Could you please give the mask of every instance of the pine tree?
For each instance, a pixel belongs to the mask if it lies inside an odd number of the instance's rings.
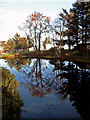
[[[64,8],[63,11],[65,13],[60,13],[59,16],[60,14],[60,18],[63,22],[64,27],[66,27],[64,31],[62,31],[63,35],[63,36],[67,36],[68,39],[67,39],[66,43],[68,44],[69,48],[70,51],[71,45],[73,45],[73,38],[72,40],[73,32],[72,26],[73,18],[73,14],[72,10],[69,14]]]
[[[83,46],[84,44],[86,49],[86,44],[89,39],[89,29],[90,25],[89,20],[90,13],[89,12],[90,2],[77,2],[73,4],[73,9],[72,9],[74,12],[74,18],[75,18],[73,22],[74,29],[76,42],[77,47],[79,42],[81,43],[81,41]]]

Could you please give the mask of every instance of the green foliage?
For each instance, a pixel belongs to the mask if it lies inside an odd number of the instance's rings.
[[[7,43],[4,47],[4,48],[3,52],[7,51],[11,51],[17,49],[26,49],[30,46],[29,41],[30,40],[28,40],[24,37],[20,37],[20,36],[17,32],[12,39],[11,37],[7,42]]]
[[[10,50],[14,50],[15,48],[15,43],[13,39],[9,39],[7,42],[7,48]]]
[[[22,59],[18,58],[18,59],[13,58],[9,58],[11,59],[7,59],[9,60],[7,61],[10,68],[15,67],[17,71],[18,70],[19,71],[20,70],[22,65],[26,65],[27,63],[30,64],[31,62],[29,58],[26,59],[22,58],[24,59],[20,58]]]
[[[19,37],[21,36],[17,33],[16,33],[13,39],[16,45],[15,49],[27,49],[29,46],[29,41],[24,37]]]
[[[2,68],[2,114],[3,118],[8,119],[13,118],[11,119],[16,118],[14,119],[20,118],[21,114],[20,116],[21,112],[21,108],[23,105],[23,101],[20,97],[19,95],[19,91],[17,90],[19,82],[15,80],[15,76],[14,75],[10,73],[10,71],[4,68]]]
[[[66,28],[63,32],[64,36],[67,36],[68,38],[66,44],[68,44],[70,50],[70,47],[76,45],[77,47],[79,43],[85,44],[85,46],[87,42],[90,41],[89,39],[90,35],[89,37],[90,20],[89,18],[90,16],[89,10],[90,6],[90,2],[82,2],[78,3],[80,2],[76,2],[73,4],[73,8],[69,10],[71,11],[69,13],[64,9],[63,8],[63,13],[61,13],[59,17],[60,17],[60,20],[62,20],[64,24],[65,29]]]

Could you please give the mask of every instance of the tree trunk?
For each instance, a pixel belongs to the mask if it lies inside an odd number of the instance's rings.
[[[40,53],[40,47],[41,47],[40,43],[41,37],[41,31],[39,34],[39,49],[38,49]]]
[[[68,34],[68,38],[69,44],[68,42],[69,49],[70,51],[70,36]]]
[[[78,24],[77,26],[76,37],[76,45],[78,48]]]
[[[35,40],[35,51],[37,51],[37,45],[36,34],[36,27],[35,30],[35,36],[34,34]]]

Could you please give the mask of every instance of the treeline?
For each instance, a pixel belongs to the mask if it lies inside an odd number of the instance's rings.
[[[73,8],[69,10],[71,11],[69,13],[64,9],[63,8],[63,13],[60,13],[59,15],[62,21],[64,26],[66,27],[64,28],[68,28],[64,31],[62,31],[65,37],[66,35],[68,39],[66,42],[68,43],[69,48],[70,50],[70,47],[75,45],[75,43],[77,47],[79,43],[82,43],[82,45],[84,44],[86,48],[86,43],[90,41],[90,33],[89,35],[90,29],[89,30],[90,26],[90,8],[89,10],[90,6],[90,2],[77,2],[73,4]]]
[[[25,37],[20,37],[20,36],[17,32],[12,39],[11,37],[4,46],[3,52],[16,50],[21,49],[27,49],[29,46],[29,40]]]
[[[36,51],[40,51],[42,45],[46,50],[46,44],[51,44],[56,47],[61,49],[65,45],[67,44],[69,48],[69,51],[72,47],[78,49],[78,45],[81,44],[83,45],[86,51],[86,44],[90,41],[89,37],[90,38],[89,30],[90,26],[90,11],[89,6],[90,8],[90,2],[75,2],[72,6],[74,7],[70,8],[69,12],[66,11],[68,10],[63,9],[62,8],[63,12],[59,14],[58,18],[56,19],[55,20],[53,24],[51,24],[50,19],[50,17],[44,15],[38,12],[35,12],[28,16],[27,19],[24,24],[18,29],[23,30],[26,35],[26,38],[27,40],[24,39],[24,37],[22,38],[16,34],[12,40],[10,38],[7,42],[7,48],[12,42],[13,46],[9,48],[12,49],[24,48],[22,49],[29,47],[34,47],[35,52]],[[44,39],[42,39],[42,36],[44,36]],[[20,42],[21,39],[23,39],[21,43]],[[27,42],[28,39],[28,44]]]

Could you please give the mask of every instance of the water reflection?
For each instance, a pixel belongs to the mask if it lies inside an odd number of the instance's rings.
[[[50,88],[51,84],[50,86],[51,83],[49,83],[49,79],[46,77],[47,73],[46,76],[44,72],[45,70],[45,63],[43,64],[42,61],[43,60],[38,59],[36,60],[34,60],[32,65],[31,66],[27,65],[26,66],[22,66],[22,71],[24,75],[24,79],[25,77],[26,81],[21,82],[21,86],[24,85],[26,89],[27,88],[29,90],[33,97],[34,96],[35,97],[36,96],[41,98],[45,96],[45,95],[50,93],[51,91],[51,86]],[[50,78],[50,73],[48,73],[49,75]],[[42,69],[42,64],[43,66],[43,67]]]
[[[11,118],[16,120],[17,119],[21,118],[21,108],[23,105],[23,101],[20,97],[19,95],[18,86],[19,82],[15,80],[15,76],[14,75],[10,73],[10,71],[4,68],[2,68],[2,87],[1,85],[2,89],[2,118],[5,119],[9,119]]]
[[[23,87],[29,91],[30,95],[35,98],[43,98],[48,95],[53,94],[60,96],[60,99],[65,100],[68,98],[72,104],[72,105],[82,117],[83,119],[88,120],[90,119],[90,80],[90,70],[88,66],[90,64],[86,65],[82,63],[76,63],[65,61],[61,61],[56,59],[52,60],[35,59],[31,59],[27,58],[27,59],[10,60],[12,59],[7,60],[8,64],[11,68],[14,67],[23,74],[24,80],[21,82],[20,83],[21,87]],[[46,105],[49,106],[49,104]],[[50,114],[49,111],[48,114]]]
[[[17,58],[19,59],[13,58],[10,59],[9,60],[8,58],[7,63],[11,69],[12,68],[15,67],[16,69],[16,70],[20,71],[20,70],[23,64],[24,65],[32,63],[31,62],[29,58],[26,59],[22,58],[24,59]]]
[[[69,63],[66,65],[63,64],[63,67],[62,64],[64,62],[61,62],[61,67],[59,68],[57,65],[57,61],[52,61],[54,62],[50,61],[53,62],[51,63],[55,65],[55,69],[58,70],[59,70],[60,68],[61,72],[61,73],[57,75],[59,76],[60,74],[60,76],[63,81],[62,84],[62,86],[60,88],[60,94],[61,92],[65,100],[65,97],[66,99],[69,94],[69,99],[72,103],[72,106],[74,106],[80,114],[81,115],[83,119],[88,120],[90,119],[90,73],[89,68],[87,71],[85,64],[81,63],[78,63],[78,65],[71,62],[67,62]],[[67,79],[67,81],[65,81],[62,79]],[[84,65],[84,70],[83,68]],[[79,68],[80,67],[82,68]]]

